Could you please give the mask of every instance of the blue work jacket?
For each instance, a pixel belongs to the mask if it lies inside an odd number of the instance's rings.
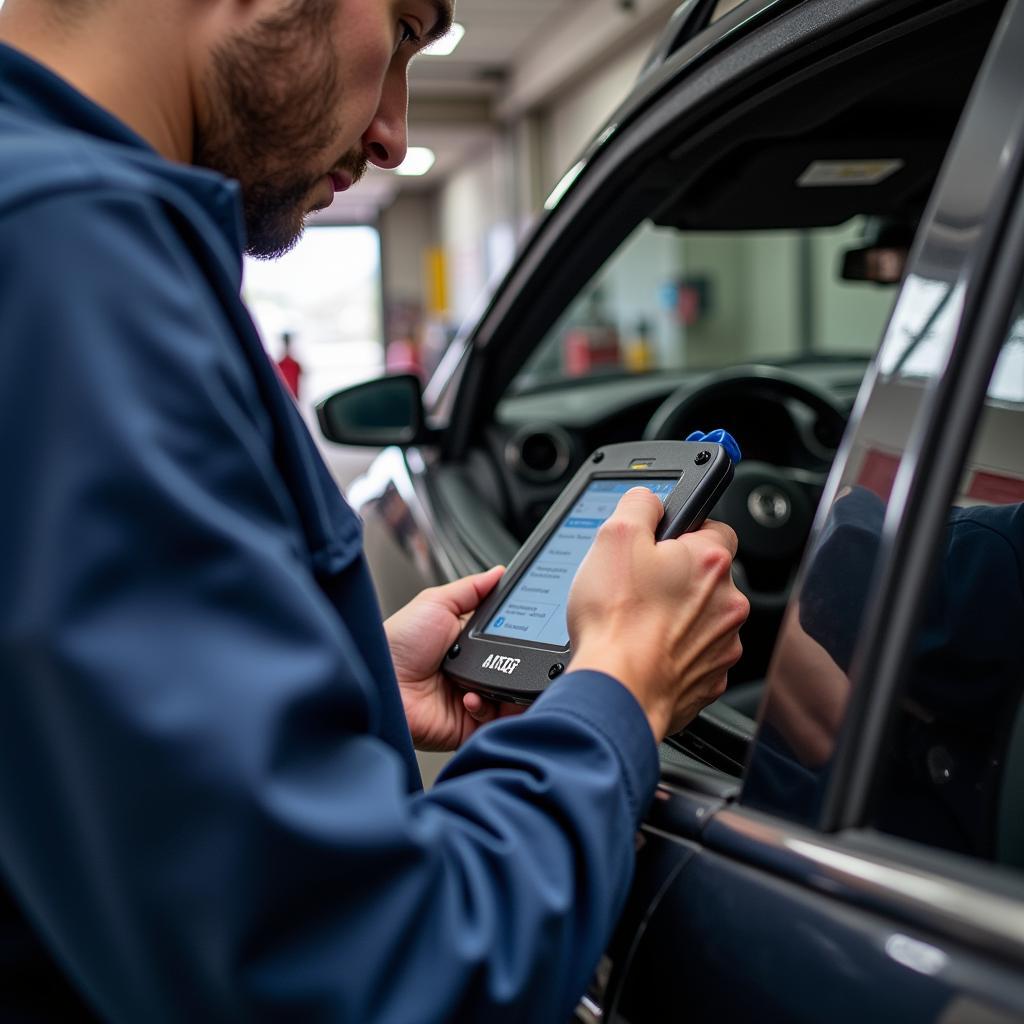
[[[122,124],[26,56],[0,46],[0,870],[0,1020],[166,1021],[564,1022],[609,936],[631,878],[635,828],[657,780],[656,749],[640,707],[618,681],[596,673],[570,673],[523,717],[491,724],[468,742],[430,793],[423,793],[376,601],[361,552],[360,524],[338,493],[239,300],[242,240],[237,186],[213,173],[167,162]]]

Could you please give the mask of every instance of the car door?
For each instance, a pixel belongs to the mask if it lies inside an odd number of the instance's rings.
[[[741,783],[684,758],[664,766],[663,779],[641,835],[636,884],[624,920],[578,1016],[581,1020],[652,1021],[1008,1021],[1024,1019],[1024,325],[1024,68],[1024,3],[1009,3],[919,231],[892,319],[836,462],[770,668],[756,736]]]

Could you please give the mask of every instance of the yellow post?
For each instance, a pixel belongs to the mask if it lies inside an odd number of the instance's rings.
[[[448,311],[448,296],[446,262],[444,251],[441,247],[430,247],[425,252],[426,292],[427,299],[426,306],[427,316],[436,319],[444,319]]]

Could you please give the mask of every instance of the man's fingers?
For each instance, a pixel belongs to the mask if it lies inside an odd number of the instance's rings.
[[[519,715],[525,712],[527,708],[517,704],[490,701],[473,692],[467,692],[463,697],[463,705],[468,714],[479,724],[484,724],[497,719]]]
[[[456,616],[461,616],[474,611],[499,581],[505,570],[505,566],[496,566],[484,572],[468,576],[433,589],[433,593],[439,597]]]
[[[705,521],[701,528],[697,533],[701,533],[706,531],[715,535],[724,543],[730,553],[731,557],[735,558],[738,548],[738,539],[734,530],[729,526],[723,523],[709,519]]]
[[[469,691],[463,697],[463,704],[468,714],[478,723],[485,723],[493,719],[496,715],[497,710],[494,705],[477,694]]]
[[[662,503],[651,491],[643,487],[634,487],[624,494],[611,517],[607,520],[607,524],[626,523],[639,525],[653,534],[664,511]]]

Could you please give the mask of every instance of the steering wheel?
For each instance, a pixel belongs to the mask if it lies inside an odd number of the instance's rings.
[[[745,459],[736,467],[734,480],[711,514],[735,529],[739,542],[734,579],[750,601],[752,612],[780,614],[788,600],[796,571],[828,473],[829,454],[823,442],[817,451],[812,440],[797,430],[800,446],[796,461],[804,461],[811,467]],[[846,415],[828,394],[809,385],[792,374],[775,367],[747,366],[714,373],[696,391],[685,385],[668,396],[656,410],[644,432],[645,439],[680,439],[694,429],[729,428],[727,415],[716,414],[716,407],[724,412],[745,400],[755,399],[799,403],[814,414],[817,432],[838,444],[846,425]],[[745,439],[737,437],[742,451]]]

